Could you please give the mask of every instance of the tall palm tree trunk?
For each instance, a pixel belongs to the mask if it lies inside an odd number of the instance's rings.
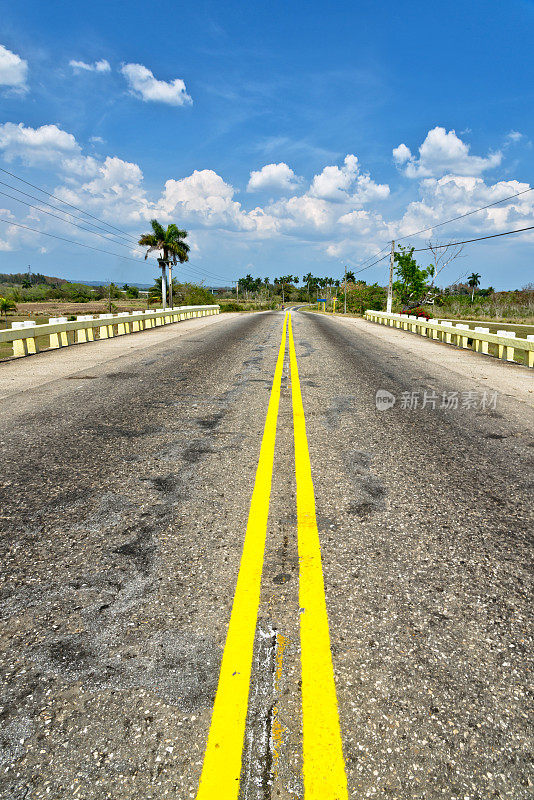
[[[166,273],[166,262],[165,258],[161,260],[160,265],[162,272],[162,281],[161,288],[162,306],[163,310],[166,310],[167,304],[167,296]]]

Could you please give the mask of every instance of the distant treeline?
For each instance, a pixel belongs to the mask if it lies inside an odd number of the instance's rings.
[[[51,286],[63,284],[67,282],[65,279],[58,278],[44,275],[40,273],[26,273],[0,273],[0,284],[27,286],[32,285],[30,286],[46,284]]]

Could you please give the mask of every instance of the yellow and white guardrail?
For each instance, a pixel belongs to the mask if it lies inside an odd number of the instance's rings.
[[[154,311],[124,312],[115,315],[109,314],[101,314],[97,317],[90,315],[79,315],[74,321],[68,321],[67,317],[50,318],[48,323],[38,324],[32,321],[12,322],[12,328],[0,331],[0,342],[11,342],[13,346],[13,356],[20,357],[40,352],[38,340],[42,337],[49,337],[49,349],[57,349],[73,344],[86,342],[143,331],[155,327],[197,317],[219,314],[220,305],[177,306],[166,310],[158,309]]]
[[[515,350],[524,351],[524,362],[529,368],[534,368],[534,335],[528,335],[524,338],[518,338],[514,332],[506,330],[499,330],[494,334],[489,332],[489,328],[480,326],[471,329],[468,324],[462,323],[428,321],[421,317],[417,317],[413,315],[397,314],[371,310],[367,310],[364,315],[366,320],[413,332],[426,337],[449,344],[453,344],[459,347],[490,355],[488,345],[493,344],[497,346],[498,359],[514,362]]]

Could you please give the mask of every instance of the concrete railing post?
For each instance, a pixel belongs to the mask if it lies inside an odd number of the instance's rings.
[[[119,318],[117,329],[117,335],[124,335],[130,333],[130,321],[125,318],[130,318],[129,312],[121,312],[117,314],[117,318]]]
[[[475,350],[484,354],[489,354],[489,343],[485,341],[479,340],[475,340]],[[479,326],[474,328],[474,332],[484,333],[488,333],[489,335],[490,329],[487,327],[483,327]]]
[[[67,331],[62,331],[50,334],[49,341],[49,345],[51,349],[55,349],[60,348],[64,346],[68,346],[69,344],[67,333]],[[55,317],[48,320],[49,324],[59,324],[67,322],[67,317]]]
[[[500,359],[504,359],[508,361],[514,361],[514,346],[506,346],[499,344],[498,347],[498,356]],[[509,338],[515,338],[516,334],[514,332],[506,330],[498,330],[497,333],[498,336]]]
[[[99,327],[99,339],[113,338],[114,334],[112,324],[107,323]],[[112,319],[113,315],[110,313],[105,313],[103,314],[99,314],[99,319],[108,320]]]
[[[528,350],[527,353],[527,361],[528,367],[533,368],[534,366],[534,351],[532,350]],[[534,342],[534,335],[527,335],[526,338],[529,342],[530,341]]]
[[[35,336],[13,341],[13,356],[18,357],[32,354],[36,354],[38,350],[37,342]],[[32,328],[36,326],[36,322],[32,321],[20,321],[18,322],[12,322],[11,328],[20,330],[23,329]]]
[[[75,339],[76,343],[83,343],[94,340],[93,329],[88,327],[83,327],[75,330]],[[87,321],[93,319],[92,315],[77,315],[76,320],[79,321]]]
[[[468,337],[464,335],[457,334],[457,344],[463,348],[468,348]],[[455,326],[456,329],[465,330],[470,330],[469,325],[463,324],[457,324]]]

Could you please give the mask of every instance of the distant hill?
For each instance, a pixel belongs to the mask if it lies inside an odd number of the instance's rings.
[[[44,284],[53,285],[64,284],[70,282],[65,279],[44,275],[40,273],[0,273],[0,284],[15,285],[20,285],[24,282],[29,280],[31,285]]]
[[[0,285],[15,286],[19,286],[29,280],[32,286],[45,284],[53,286],[69,283],[78,284],[95,287],[107,285],[108,281],[88,281],[72,280],[50,276],[39,273],[26,273],[0,273]],[[140,289],[150,289],[152,284],[129,283],[129,285],[134,286]]]
[[[81,281],[78,280],[69,282],[73,283],[77,283],[82,284],[88,286],[103,286],[107,285],[108,281]],[[144,284],[128,282],[128,285],[136,287],[140,289],[151,289],[153,284]],[[120,288],[124,282],[120,282],[115,284]]]

